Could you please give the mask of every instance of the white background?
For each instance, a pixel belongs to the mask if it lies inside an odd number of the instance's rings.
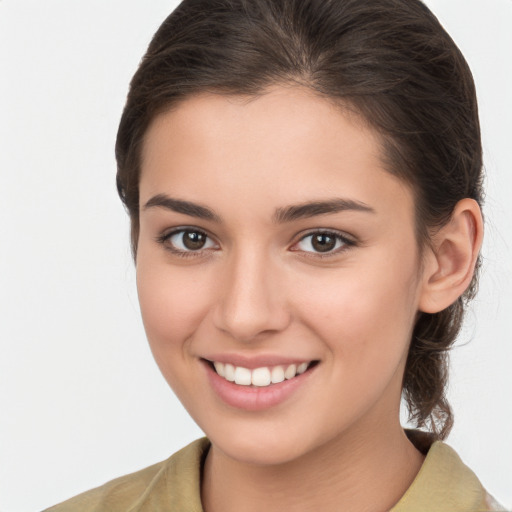
[[[169,390],[152,359],[141,325],[128,246],[128,222],[115,191],[114,139],[128,84],[152,34],[177,2],[158,0],[0,0],[0,512],[36,511],[92,487],[165,458],[201,434]],[[488,187],[486,214],[485,268],[480,292],[461,339],[461,347],[454,350],[450,394],[457,422],[449,441],[495,496],[512,508],[512,345],[511,341],[512,283],[512,0],[428,0],[430,6],[460,46],[473,70],[479,93]]]

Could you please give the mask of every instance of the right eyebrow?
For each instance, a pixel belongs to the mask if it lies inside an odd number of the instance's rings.
[[[220,223],[221,222],[221,218],[209,208],[195,203],[170,197],[164,194],[158,194],[149,199],[144,206],[143,210],[156,207],[167,209],[175,212],[202,219],[209,220]]]

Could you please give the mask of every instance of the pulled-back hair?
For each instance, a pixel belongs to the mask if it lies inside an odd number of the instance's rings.
[[[297,84],[309,88],[324,97],[354,111],[381,136],[382,156],[386,170],[409,184],[415,196],[417,237],[420,248],[429,245],[431,231],[448,221],[457,202],[465,197],[482,201],[482,154],[475,88],[469,67],[456,45],[427,7],[420,0],[184,0],[164,22],[154,36],[133,78],[119,128],[116,146],[118,192],[131,217],[132,249],[136,258],[139,229],[139,183],[142,145],[149,125],[156,116],[171,109],[188,96],[206,92],[230,95],[261,95],[272,85]],[[444,439],[453,424],[452,411],[446,398],[448,351],[460,330],[466,304],[476,290],[477,276],[477,271],[465,294],[449,307],[436,314],[420,313],[414,329],[403,379],[403,396],[408,406],[410,421]]]

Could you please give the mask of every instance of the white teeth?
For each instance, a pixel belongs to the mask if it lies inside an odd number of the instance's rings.
[[[224,378],[230,382],[234,382],[235,380],[235,367],[232,365],[228,363],[227,362],[224,366],[224,371],[225,373]]]
[[[285,371],[284,375],[287,380],[288,380],[296,376],[297,366],[294,364],[290,365],[289,365]]]
[[[216,371],[220,376],[225,377],[225,371],[224,364],[220,362],[214,362],[214,366]]]
[[[273,384],[282,382],[286,379],[285,378],[284,370],[282,366],[277,366],[272,369],[271,376],[271,380]]]
[[[290,379],[305,372],[308,368],[310,363],[306,362],[298,364],[291,364],[287,366],[262,367],[251,370],[243,367],[236,367],[230,363],[213,362],[214,367],[218,375],[230,382],[234,382],[238,385],[248,386],[252,385],[258,387],[265,387],[273,384],[277,384]]]
[[[263,367],[261,368],[257,368],[252,371],[252,376],[251,381],[254,386],[260,386],[258,387],[268,386],[271,382],[271,373],[268,367]]]
[[[247,385],[245,386],[251,385],[251,370],[241,367],[236,367],[235,372],[235,378],[234,380],[236,384],[241,385]]]
[[[308,367],[308,363],[304,362],[305,363],[301,363],[297,368],[297,374],[301,374],[305,372],[306,371]]]

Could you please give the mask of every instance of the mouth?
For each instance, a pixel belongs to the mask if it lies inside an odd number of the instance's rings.
[[[216,373],[220,377],[229,382],[242,386],[263,388],[275,385],[283,382],[292,380],[301,375],[309,371],[320,362],[316,360],[299,362],[291,364],[268,366],[264,366],[252,369],[241,366],[236,366],[232,364],[215,361],[204,360]]]

